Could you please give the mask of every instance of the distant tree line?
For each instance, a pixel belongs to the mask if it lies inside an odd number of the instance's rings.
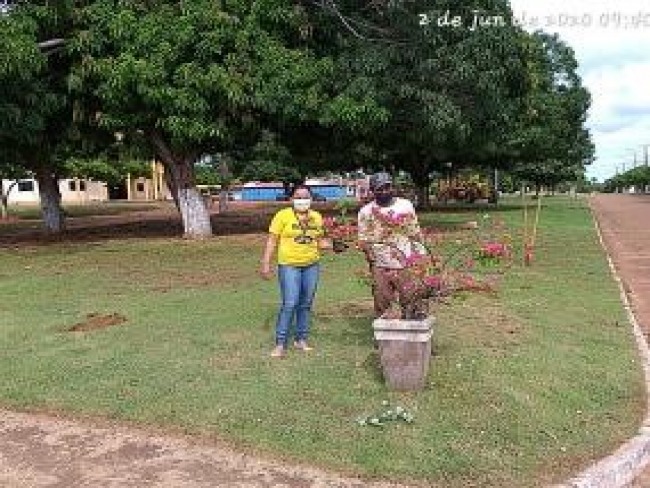
[[[604,190],[608,192],[621,192],[633,189],[637,192],[641,192],[650,191],[650,166],[645,165],[635,167],[617,175],[605,181]]]

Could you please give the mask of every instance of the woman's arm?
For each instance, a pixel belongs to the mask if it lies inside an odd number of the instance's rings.
[[[372,231],[373,224],[372,217],[364,214],[360,211],[357,218],[357,247],[363,252],[367,262],[371,267],[374,263],[374,261],[373,246],[372,248],[374,234]]]
[[[261,276],[265,279],[269,279],[272,277],[273,273],[271,265],[271,260],[274,254],[278,244],[278,236],[274,234],[269,233],[267,238],[265,247],[261,262],[260,272]]]

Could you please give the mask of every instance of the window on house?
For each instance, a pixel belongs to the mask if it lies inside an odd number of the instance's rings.
[[[33,192],[34,190],[34,182],[32,181],[19,181],[17,187],[19,192]]]
[[[145,190],[145,186],[143,182],[138,182],[136,185],[136,191],[139,192],[144,192]]]
[[[76,191],[76,181],[72,180],[70,180],[69,183],[69,190],[72,191]]]
[[[85,180],[81,180],[80,182],[79,180],[79,189],[81,192],[85,192],[86,190],[86,182]]]

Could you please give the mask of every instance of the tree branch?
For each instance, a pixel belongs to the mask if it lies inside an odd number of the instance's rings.
[[[56,39],[52,39],[38,43],[38,47],[42,50],[50,49],[55,48],[61,47],[66,43],[65,39],[61,38],[54,38]]]
[[[385,38],[369,37],[358,31],[351,23],[355,23],[368,29],[383,33],[388,33],[388,30],[380,27],[374,26],[365,22],[345,16],[340,10],[335,1],[336,0],[311,0],[312,4],[318,7],[331,12],[337,17],[348,31],[358,39],[371,42],[382,42],[401,45],[407,45],[408,42]]]
[[[56,38],[41,42],[37,44],[39,48],[44,55],[49,56],[55,53],[60,51],[64,48],[66,43],[65,39],[60,38]]]

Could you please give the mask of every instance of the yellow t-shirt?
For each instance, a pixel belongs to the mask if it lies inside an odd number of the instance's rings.
[[[302,229],[293,208],[286,208],[277,212],[270,225],[269,232],[279,237],[278,254],[278,264],[296,266],[308,266],[318,261],[320,257],[318,246],[318,239],[324,235],[322,214],[309,209],[307,225]]]

